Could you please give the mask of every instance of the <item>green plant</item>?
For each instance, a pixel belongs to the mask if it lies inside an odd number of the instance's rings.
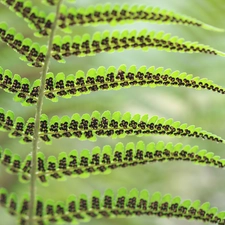
[[[87,197],[83,194],[76,200],[74,196],[69,197],[66,204],[43,200],[39,197],[35,197],[35,181],[37,177],[45,185],[50,177],[60,180],[67,176],[81,176],[85,177],[91,174],[106,173],[115,168],[133,166],[149,162],[171,160],[188,160],[205,165],[209,164],[218,167],[224,167],[225,161],[205,150],[200,151],[195,147],[185,146],[180,143],[176,144],[160,142],[147,145],[143,142],[116,145],[115,149],[110,146],[101,147],[95,147],[91,153],[85,150],[80,153],[73,151],[68,154],[61,152],[57,160],[54,155],[45,159],[45,153],[37,152],[38,135],[45,143],[50,144],[53,138],[76,137],[82,140],[86,139],[95,141],[98,136],[107,136],[115,138],[121,138],[127,135],[148,136],[152,134],[175,136],[187,136],[207,139],[218,142],[225,142],[222,138],[193,125],[181,124],[170,119],[160,118],[156,116],[150,118],[146,115],[113,113],[107,111],[102,114],[96,111],[91,115],[86,114],[82,115],[75,114],[71,117],[65,116],[61,118],[54,116],[49,120],[47,115],[41,113],[43,96],[55,102],[60,97],[68,98],[101,90],[117,90],[124,87],[139,86],[183,86],[200,89],[206,89],[225,94],[225,89],[205,78],[201,78],[167,69],[150,67],[149,69],[144,66],[138,69],[134,66],[127,69],[124,64],[118,68],[112,67],[107,69],[103,67],[89,70],[86,75],[81,70],[74,75],[65,76],[62,72],[56,75],[47,72],[50,55],[59,62],[64,62],[63,58],[71,55],[82,56],[93,55],[103,51],[109,52],[131,48],[141,48],[145,50],[152,47],[162,50],[184,52],[199,52],[225,56],[222,52],[201,44],[188,42],[161,32],[157,33],[153,32],[149,33],[145,30],[137,34],[133,31],[95,33],[92,38],[88,35],[72,37],[68,35],[63,37],[54,35],[54,22],[65,31],[69,33],[69,25],[106,22],[115,23],[147,18],[156,22],[181,23],[218,31],[220,30],[194,19],[154,9],[142,7],[118,6],[110,6],[90,8],[86,11],[81,9],[76,12],[74,7],[67,12],[66,6],[61,6],[59,21],[55,20],[57,12],[47,16],[32,5],[31,1],[0,1],[8,6],[19,15],[25,18],[31,28],[35,30],[37,35],[49,36],[49,42],[48,46],[33,43],[30,39],[26,39],[4,23],[0,24],[0,31],[1,39],[22,55],[21,59],[29,62],[30,66],[43,67],[42,78],[37,80],[31,85],[28,79],[15,75],[9,70],[2,70],[0,77],[1,87],[4,91],[15,93],[15,100],[20,102],[25,106],[37,104],[36,120],[32,117],[25,121],[21,116],[14,119],[13,112],[0,109],[0,124],[1,130],[10,132],[10,137],[20,137],[22,143],[33,142],[33,158],[30,154],[23,160],[17,155],[8,150],[1,150],[1,161],[10,171],[19,175],[20,181],[25,182],[31,180],[31,197],[25,196],[18,202],[14,193],[8,194],[6,189],[1,189],[0,202],[12,214],[18,217],[19,224],[26,224],[29,216],[35,213],[34,221],[30,220],[29,223],[47,224],[48,221],[55,222],[66,221],[71,222],[76,220],[87,221],[93,217],[102,217],[138,215],[147,214],[147,215],[170,216],[199,219],[203,221],[209,221],[220,224],[224,224],[224,212],[217,213],[217,208],[209,208],[209,202],[201,205],[199,201],[192,202],[188,201],[181,202],[180,197],[172,198],[170,194],[162,197],[160,193],[154,193],[149,200],[149,193],[145,190],[139,193],[134,189],[129,193],[123,188],[118,191],[117,197],[113,198],[113,192],[108,190],[102,195],[97,189],[91,197],[91,202],[87,203]],[[37,209],[28,213],[29,198],[31,198],[31,209]],[[57,8],[61,4],[59,0]]]

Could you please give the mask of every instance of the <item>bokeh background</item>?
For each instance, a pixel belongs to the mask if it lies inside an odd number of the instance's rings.
[[[91,113],[95,110],[102,112],[106,110],[137,113],[143,114],[156,115],[181,121],[183,123],[194,124],[225,138],[225,99],[223,95],[205,90],[200,91],[185,88],[159,87],[153,89],[149,88],[133,87],[133,88],[116,91],[104,91],[67,99],[59,99],[59,103],[53,103],[45,99],[42,111],[50,117],[54,115],[71,115],[75,113]],[[93,175],[86,179],[78,178],[69,178],[64,182],[59,182],[51,179],[48,187],[44,187],[37,183],[37,193],[44,198],[63,201],[72,193],[77,195],[84,193],[90,195],[95,188],[103,192],[108,188],[115,190],[122,187],[129,189],[136,188],[140,190],[147,189],[151,194],[159,190],[162,194],[171,193],[174,197],[178,195],[185,199],[208,201],[221,210],[225,210],[225,170],[201,166],[186,162],[167,162],[150,164],[133,168],[118,169],[107,175]],[[102,53],[95,56],[81,58],[71,57],[66,59],[66,64],[60,64],[51,59],[50,71],[55,73],[62,72],[66,74],[74,73],[78,70],[87,71],[91,68],[96,68],[100,66],[118,66],[122,64],[142,66],[143,65],[169,68],[182,71],[210,79],[225,88],[225,62],[223,57],[200,54],[188,54],[172,53],[150,49],[146,53],[141,50],[127,50],[123,52],[107,53]],[[69,152],[73,149],[91,149],[95,146],[114,145],[120,141],[125,144],[131,141],[143,140],[146,144],[152,141],[164,140],[176,143],[181,142],[185,144],[198,145],[202,149],[206,149],[225,158],[225,146],[210,141],[187,138],[175,138],[159,136],[155,137],[141,137],[143,138],[127,137],[123,139],[99,138],[97,142],[81,141],[74,139],[54,140],[52,146],[47,146],[40,141],[40,149],[48,155],[57,155],[61,151]],[[157,25],[145,22],[137,22],[132,24],[113,27],[109,25],[91,26],[73,26],[73,35],[101,31],[108,29],[113,30],[133,29],[140,30],[144,28],[159,31],[163,30],[191,41],[198,41],[225,52],[225,33],[217,33],[197,28],[177,25]],[[142,0],[139,4],[157,6],[195,17],[205,22],[221,28],[225,28],[225,7],[224,0],[196,0],[182,1],[174,0],[166,1]],[[40,77],[41,69],[29,67],[19,59],[19,55],[0,41],[0,66],[26,77],[32,81]],[[190,224],[197,225],[204,224],[201,222],[143,216],[138,218],[92,220],[86,224],[98,225],[126,225],[149,224],[154,225],[175,224],[186,225]],[[42,44],[46,44],[47,38],[39,39],[35,37],[23,19],[19,18],[0,3],[0,21],[5,21],[24,35]],[[13,96],[0,90],[0,106],[6,110],[12,110],[16,116],[22,116],[26,119],[35,114],[35,106],[24,107],[12,100]],[[16,192],[19,196],[29,191],[29,184],[20,184],[16,175],[7,174],[4,167],[0,164],[0,187],[5,187],[11,192]],[[7,133],[0,133],[0,145],[4,148],[8,148],[24,157],[31,152],[31,144],[20,145],[17,139],[9,139]],[[0,225],[15,225],[17,220],[0,207]],[[90,5],[105,4],[104,0],[77,0],[75,7],[86,7]],[[113,0],[112,4],[138,4],[136,0]],[[39,6],[46,11],[53,11],[54,7],[42,6],[40,0],[33,0],[34,4]]]

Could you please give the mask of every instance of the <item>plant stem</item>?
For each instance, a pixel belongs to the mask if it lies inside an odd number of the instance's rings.
[[[40,120],[42,109],[44,94],[46,76],[49,66],[51,55],[51,50],[52,48],[54,35],[56,30],[57,22],[59,16],[59,12],[60,6],[63,0],[59,0],[57,4],[56,9],[55,19],[53,23],[51,32],[49,38],[48,48],[45,60],[43,67],[41,78],[41,82],[40,86],[39,95],[37,103],[35,119],[35,123],[33,139],[32,158],[31,169],[31,173],[30,194],[30,199],[28,217],[29,215],[29,225],[33,225],[34,210],[35,206],[36,186],[36,178],[37,158],[38,145],[39,137],[39,132]]]

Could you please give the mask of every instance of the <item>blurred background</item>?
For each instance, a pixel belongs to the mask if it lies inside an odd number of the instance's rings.
[[[205,90],[200,91],[184,88],[165,87],[149,88],[134,87],[118,91],[102,91],[69,99],[60,98],[58,103],[53,103],[48,100],[44,99],[43,112],[50,117],[54,115],[71,115],[75,113],[92,113],[95,109],[102,113],[106,110],[137,113],[143,114],[156,115],[181,121],[183,123],[193,124],[225,138],[225,99],[223,95]],[[189,162],[167,162],[149,164],[132,168],[118,169],[107,175],[93,175],[86,179],[78,178],[69,178],[64,182],[60,182],[50,179],[49,187],[44,187],[37,183],[37,194],[45,198],[64,201],[71,194],[78,195],[82,193],[90,195],[95,188],[103,192],[108,188],[115,190],[121,187],[125,187],[129,190],[135,187],[139,190],[146,189],[151,193],[159,190],[162,194],[171,193],[174,197],[178,195],[185,199],[208,201],[221,210],[225,210],[225,170],[195,165]],[[223,57],[200,54],[188,54],[172,53],[150,49],[145,52],[141,50],[128,50],[111,54],[105,53],[82,58],[70,57],[66,59],[66,64],[60,64],[51,59],[50,71],[55,73],[63,72],[67,75],[83,69],[86,73],[90,68],[96,68],[100,66],[118,66],[122,64],[129,66],[134,65],[138,67],[142,65],[169,68],[185,72],[210,79],[225,88],[225,62]],[[96,142],[62,139],[53,141],[52,146],[47,146],[40,141],[40,150],[49,155],[58,155],[61,151],[69,152],[74,149],[80,150],[85,149],[91,149],[96,146],[112,145],[113,147],[119,142],[127,143],[131,141],[135,142],[142,140],[146,143],[161,140],[193,145],[199,145],[200,149],[206,149],[225,159],[225,145],[191,138],[175,138],[159,136],[137,138],[132,136],[122,139],[100,138]],[[191,41],[197,41],[225,52],[225,33],[217,33],[197,28],[178,25],[157,25],[145,22],[137,22],[132,24],[113,27],[109,25],[91,26],[73,26],[73,35],[87,33],[92,34],[97,31],[122,29],[139,30],[144,29],[168,32]],[[194,17],[212,25],[225,29],[224,17],[225,7],[224,0],[196,0],[182,1],[174,0],[166,1],[142,0],[140,5],[157,6]],[[39,78],[41,69],[28,67],[26,63],[19,59],[19,55],[5,44],[0,41],[0,66],[29,79],[31,81]],[[138,224],[165,225],[179,224],[184,225],[201,225],[203,222],[142,216],[138,218],[92,220],[86,224],[119,225],[125,224],[134,225]],[[4,6],[0,4],[0,21],[6,21],[9,25],[14,27],[25,36],[44,44],[48,43],[46,38],[39,39],[35,37],[23,19],[16,16]],[[26,119],[35,115],[35,106],[24,107],[12,100],[13,95],[0,90],[0,106],[6,110],[12,110],[16,116],[22,116]],[[19,195],[29,192],[29,184],[22,184],[18,182],[17,176],[6,173],[5,168],[0,164],[0,187],[5,187],[10,192],[15,192]],[[4,148],[8,148],[24,157],[31,152],[31,144],[23,145],[18,144],[18,139],[9,139],[7,133],[0,133],[0,145]],[[17,220],[0,207],[0,225],[15,225]],[[105,4],[104,0],[77,0],[74,7],[86,7],[90,5]],[[33,0],[34,4],[39,6],[46,11],[53,11],[54,7],[41,6],[40,0]],[[136,0],[113,0],[112,4],[121,3],[137,4]]]

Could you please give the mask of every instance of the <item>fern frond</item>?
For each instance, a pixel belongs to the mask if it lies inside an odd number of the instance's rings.
[[[132,5],[134,6],[126,5],[116,5],[107,4],[103,5],[91,6],[87,8],[77,8],[73,7],[69,8],[65,5],[61,5],[60,12],[59,22],[58,26],[68,33],[70,30],[69,26],[78,25],[97,25],[106,23],[113,25],[121,23],[131,23],[139,20],[149,22],[155,23],[172,24],[178,24],[195,26],[200,27],[204,29],[209,30],[220,32],[223,30],[204,23],[196,19],[183,15],[162,9],[158,8],[140,5]],[[23,17],[28,24],[30,28],[37,31],[36,35],[49,35],[54,19],[54,14],[50,13],[47,16],[45,12],[39,10],[38,7],[33,6],[32,0],[17,0],[11,1],[5,0],[1,0],[2,3],[9,7],[9,9],[16,13],[18,16]],[[45,2],[51,5],[55,5],[56,0],[45,0]]]
[[[18,221],[21,221],[17,224],[24,225],[28,224],[27,223],[28,207],[29,201],[29,197],[27,194],[23,195],[22,200],[18,201],[17,196],[15,193],[8,193],[8,191],[4,188],[0,188],[0,205],[6,208],[11,215],[16,216]]]
[[[116,194],[111,189],[107,189],[102,196],[98,190],[95,190],[89,198],[84,193],[77,197],[73,195],[68,198],[66,202],[54,202],[50,200],[45,201],[41,198],[37,197],[34,220],[39,224],[45,224],[45,222],[64,222],[88,221],[96,218],[123,218],[133,216],[138,216],[145,215],[163,217],[175,217],[185,219],[191,219],[200,220],[206,222],[221,224],[225,224],[225,211],[218,212],[217,207],[211,207],[209,202],[202,203],[198,200],[194,201],[188,200],[181,200],[180,196],[173,197],[169,194],[163,195],[159,192],[155,192],[151,196],[147,190],[138,191],[137,189],[133,189],[130,191],[124,188],[120,188]],[[14,193],[9,194],[6,189],[2,188],[0,190],[0,204],[4,207],[20,218],[20,224],[26,225],[29,199],[26,195],[22,200],[18,201]]]
[[[21,78],[21,76],[17,74],[13,75],[11,71],[7,69],[8,70],[3,70],[2,66],[1,68],[0,66],[0,89],[4,90],[6,92],[16,94],[14,98],[15,101],[24,103],[23,104],[23,105],[27,105],[36,104],[39,92],[40,86],[40,81],[39,79],[34,82],[32,86],[27,78]]]
[[[33,6],[33,2],[30,0],[15,0],[11,1],[7,0],[1,0],[1,3],[9,7],[10,10],[14,12],[20,17],[24,18],[24,19],[28,24],[28,25],[32,30],[36,30],[35,35],[38,36],[44,35],[45,36],[50,34],[53,22],[55,18],[55,14],[53,13],[49,13],[48,15],[43,11],[39,10],[38,6]],[[59,1],[53,0],[48,0],[45,2],[49,1],[50,6],[51,5],[50,3],[56,3]]]
[[[87,150],[83,150],[80,154],[75,150],[71,151],[68,155],[64,152],[59,154],[58,159],[51,157],[46,160],[43,153],[39,152],[38,155],[38,168],[37,175],[43,183],[43,176],[50,176],[56,179],[62,178],[64,176],[80,176],[85,178],[92,174],[96,175],[101,173],[108,174],[113,170],[119,168],[123,168],[131,166],[142,165],[154,162],[162,162],[174,160],[181,160],[193,162],[205,166],[207,165],[219,168],[225,168],[225,159],[220,159],[220,157],[215,155],[211,152],[207,152],[207,150],[199,150],[198,146],[194,146],[192,147],[188,145],[185,146],[180,143],[175,145],[170,142],[168,144],[161,141],[157,143],[152,142],[146,145],[140,140],[136,145],[131,142],[124,146],[123,143],[119,143],[112,149],[110,145],[105,146],[101,149],[98,147],[93,148],[91,152]]]
[[[119,168],[123,168],[155,162],[165,162],[175,160],[180,160],[192,162],[199,165],[206,166],[212,166],[218,168],[225,168],[225,159],[220,159],[220,156],[215,156],[214,153],[204,150],[199,150],[198,146],[194,146],[192,147],[188,145],[185,146],[180,143],[174,145],[171,142],[165,143],[161,141],[157,143],[152,142],[147,145],[144,142],[140,141],[136,144],[131,142],[124,146],[123,143],[118,143],[113,149],[110,145],[105,146],[101,149],[98,147],[93,148],[92,151],[84,150],[79,154],[77,150],[73,150],[68,154],[62,151],[57,158],[54,156],[50,156],[46,160],[44,153],[38,151],[37,162],[38,166],[36,174],[42,184],[46,184],[49,177],[59,180],[63,180],[67,176],[87,178],[89,175],[106,174],[110,173],[113,170]],[[31,161],[31,155],[29,155],[22,161],[19,155],[13,153],[8,149],[4,150],[0,148],[0,161],[2,165],[4,165],[9,173],[18,174],[20,181],[25,182],[29,181],[30,177]]]
[[[8,149],[3,150],[0,146],[0,160],[1,164],[5,166],[8,172],[12,174],[18,174],[21,182],[25,182],[29,181],[30,177],[31,161],[32,157],[33,156],[29,155],[22,161],[21,157],[17,154],[14,154]]]
[[[69,36],[64,36],[64,37],[57,35],[54,38],[53,44],[52,55],[56,60],[60,62],[64,62],[63,57],[67,57],[72,55],[79,56],[83,56],[94,55],[101,52],[113,52],[118,50],[120,51],[133,48],[138,49],[148,50],[150,48],[155,48],[159,50],[163,50],[172,52],[200,53],[200,52],[208,54],[219,55],[224,57],[225,53],[221,52],[210,47],[196,42],[190,42],[176,36],[172,37],[170,34],[162,32],[157,32],[157,33],[153,31],[149,32],[147,30],[143,30],[137,34],[137,30],[130,31],[126,30],[121,32],[115,31],[96,32],[92,37],[88,34],[84,34],[83,36],[76,36],[72,38]]]
[[[109,3],[104,5],[90,6],[87,8],[77,8],[73,7],[69,8],[67,6],[63,5],[60,10],[60,16],[59,20],[60,22],[59,27],[68,30],[69,26],[76,25],[96,25],[108,23],[107,24],[115,25],[127,23],[132,23],[136,21],[143,21],[155,23],[172,24],[179,24],[195,26],[205,29],[219,32],[223,31],[223,30],[204,23],[196,19],[170,11],[163,9],[141,5],[134,5],[132,6],[128,4],[122,5],[113,5]]]
[[[47,143],[51,143],[52,138],[58,139],[63,137],[72,138],[76,137],[82,140],[87,140],[95,141],[98,136],[102,137],[106,136],[114,138],[123,138],[128,135],[135,135],[139,136],[148,135],[163,135],[176,136],[180,137],[183,136],[201,138],[224,143],[224,139],[216,135],[204,130],[200,127],[195,127],[194,125],[182,124],[178,121],[175,122],[171,119],[160,118],[156,116],[149,118],[147,114],[142,116],[139,113],[132,116],[129,112],[122,115],[120,112],[115,112],[112,116],[110,111],[105,111],[101,116],[98,111],[94,111],[92,115],[88,114],[83,114],[82,116],[76,113],[72,117],[64,116],[61,118],[54,116],[49,120],[46,114],[42,114],[40,124],[39,135],[42,140]],[[32,142],[34,126],[34,118],[29,118],[26,124],[21,116],[14,119],[14,115],[12,111],[5,112],[4,109],[0,108],[0,131],[5,131],[10,132],[8,137],[21,137],[21,143]]]
[[[53,22],[52,17],[54,17],[54,14],[50,14],[47,16],[45,12],[39,10],[39,8],[35,6],[33,6],[33,2],[30,0],[10,0],[12,1],[6,0],[1,0],[1,3],[9,7],[10,10],[14,12],[20,17],[24,18],[24,19],[28,24],[28,25],[31,29],[39,31],[37,32],[41,34],[44,32],[42,30],[43,28],[48,31],[48,35],[50,32],[50,30]]]
[[[122,6],[106,4],[81,8],[60,6],[63,0],[41,0],[48,6],[56,6],[55,13],[46,13],[33,5],[33,0],[0,0],[0,5],[5,5],[15,14],[24,19],[37,36],[48,36],[48,46],[39,44],[17,32],[14,28],[8,28],[6,23],[0,21],[0,40],[5,43],[21,55],[20,59],[27,62],[29,66],[43,67],[42,78],[35,81],[31,84],[30,80],[8,70],[3,71],[0,66],[0,89],[15,95],[14,100],[18,101],[25,105],[32,105],[38,103],[36,109],[36,116],[26,120],[22,117],[15,117],[13,111],[6,111],[0,107],[0,131],[9,133],[9,138],[20,138],[22,144],[33,142],[33,152],[23,159],[9,150],[0,148],[0,164],[4,165],[9,173],[17,174],[21,182],[30,182],[30,193],[20,197],[14,193],[10,193],[4,188],[0,188],[0,203],[11,215],[16,216],[20,225],[48,225],[54,223],[64,224],[69,223],[86,222],[94,218],[113,218],[146,215],[155,215],[159,217],[176,217],[186,219],[192,219],[225,225],[225,212],[219,212],[216,207],[211,208],[209,202],[202,203],[198,200],[194,201],[188,200],[182,201],[179,195],[174,198],[169,194],[163,195],[158,192],[151,194],[146,190],[139,192],[136,188],[129,191],[124,188],[119,189],[115,194],[110,188],[103,193],[96,190],[89,197],[84,194],[77,196],[72,195],[66,200],[56,202],[35,195],[36,177],[43,185],[48,184],[48,179],[64,180],[67,176],[84,178],[94,174],[106,174],[115,169],[155,162],[163,162],[173,160],[189,161],[204,166],[208,165],[219,168],[225,168],[225,160],[206,150],[199,150],[197,146],[192,147],[188,145],[159,142],[146,145],[141,141],[136,144],[131,142],[126,145],[120,142],[113,148],[108,145],[101,148],[97,146],[90,151],[84,148],[81,152],[74,150],[69,153],[62,152],[57,156],[51,155],[45,158],[45,153],[38,151],[38,140],[40,139],[47,144],[51,144],[52,139],[59,139],[64,137],[95,141],[99,137],[123,138],[128,135],[142,136],[161,135],[201,138],[225,144],[225,139],[193,125],[154,116],[117,112],[113,113],[106,111],[102,114],[96,110],[91,114],[75,114],[71,117],[67,116],[49,118],[46,114],[42,114],[42,106],[43,96],[53,101],[57,101],[59,97],[68,98],[100,90],[116,90],[133,86],[183,86],[198,89],[205,89],[224,94],[225,88],[220,86],[205,78],[194,77],[190,74],[168,69],[141,66],[138,70],[134,65],[127,70],[126,66],[92,69],[85,74],[82,70],[67,76],[62,72],[57,74],[47,73],[51,56],[59,62],[65,62],[64,57],[75,56],[82,57],[104,52],[122,51],[128,49],[141,49],[145,51],[151,48],[172,52],[203,53],[225,57],[225,53],[197,42],[190,42],[175,36],[161,32],[143,30],[139,33],[135,31],[114,31],[96,32],[92,37],[89,33],[82,36],[54,36],[57,26],[65,32],[71,32],[71,26],[80,25],[84,26],[106,24],[116,25],[138,21],[171,24],[178,24],[196,27],[219,32],[223,30],[204,23],[196,19],[157,8],[127,4]],[[72,2],[76,0],[66,0]]]
[[[16,33],[15,29],[13,28],[8,28],[7,24],[3,22],[1,23],[0,24],[0,39],[17,52],[22,55],[20,59],[24,61],[30,62],[29,65],[37,67],[42,67],[44,62],[47,50],[47,46],[45,45],[41,46],[37,43],[33,43],[31,39],[27,38],[23,38],[25,37],[20,33]]]
[[[92,38],[87,34],[80,36],[75,36],[72,41],[71,36],[66,36],[62,37],[58,35],[54,37],[53,48],[51,53],[53,58],[60,62],[64,62],[63,57],[67,57],[71,55],[81,56],[94,55],[101,52],[113,52],[116,50],[121,50],[133,48],[141,48],[146,51],[150,48],[154,48],[161,50],[179,52],[197,53],[202,52],[208,54],[220,55],[224,57],[225,53],[221,52],[210,47],[196,42],[189,42],[177,37],[173,37],[169,34],[165,34],[161,32],[156,33],[153,31],[147,34],[147,30],[142,30],[138,35],[135,30],[130,32],[125,30],[121,33],[117,31],[110,32],[106,31],[102,33],[98,32],[94,34]],[[47,49],[46,45],[41,46],[37,43],[33,43],[31,39],[27,38],[24,38],[22,34],[16,32],[14,28],[8,28],[7,24],[3,22],[4,23],[0,23],[0,39],[5,42],[16,51],[23,56],[19,58],[30,63],[29,65],[37,67],[42,67],[46,56]]]
[[[82,71],[78,71],[75,75],[71,74],[67,76],[62,73],[58,73],[56,76],[52,73],[48,73],[45,85],[45,89],[44,93],[46,98],[56,102],[59,97],[69,98],[73,96],[78,96],[84,94],[88,94],[95,91],[106,90],[118,90],[122,88],[129,88],[134,86],[138,86],[154,88],[160,86],[167,86],[180,87],[182,86],[199,90],[205,89],[213,91],[218,93],[225,94],[225,88],[222,87],[205,78],[193,77],[193,75],[178,71],[174,71],[160,67],[159,68],[142,66],[137,69],[135,65],[127,69],[126,65],[121,65],[118,69],[112,66],[108,68],[100,67],[97,69],[90,69],[86,74]],[[7,92],[15,94],[14,100],[20,102],[24,105],[28,106],[36,103],[38,98],[40,86],[40,79],[37,80],[31,85],[27,78],[22,78],[17,74],[13,75],[11,71],[7,69],[5,72],[1,66],[0,68],[0,88]]]

